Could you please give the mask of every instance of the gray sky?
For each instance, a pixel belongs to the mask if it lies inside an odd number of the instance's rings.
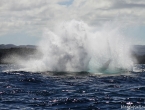
[[[125,24],[130,24],[133,26],[128,27],[127,31],[127,35],[132,36],[133,39],[138,39],[136,43],[137,44],[145,44],[145,0],[0,0],[0,44],[5,43],[3,44],[13,43],[18,45],[23,44],[36,44],[41,38],[42,33],[44,29],[45,28],[49,28],[51,29],[60,22],[72,20],[72,19],[79,20],[83,21],[89,25],[99,25],[107,21],[117,19],[118,21],[125,22]]]

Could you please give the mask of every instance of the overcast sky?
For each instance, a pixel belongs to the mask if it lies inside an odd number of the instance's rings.
[[[132,36],[133,39],[138,39],[136,43],[137,44],[145,44],[145,0],[0,0],[0,44],[6,44],[11,43],[19,45],[22,44],[35,44],[42,38],[40,37],[42,33],[44,28],[52,28],[58,23],[64,21],[68,21],[74,19],[83,21],[89,25],[98,25],[103,23],[107,21],[113,20],[115,19],[124,21],[126,23],[133,24],[133,27],[128,27],[128,35]]]

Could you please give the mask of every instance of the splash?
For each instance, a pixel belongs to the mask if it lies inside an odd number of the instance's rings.
[[[131,44],[128,41],[126,37],[121,33],[121,27],[112,23],[105,23],[104,25],[96,27],[92,27],[81,21],[80,21],[73,20],[69,22],[65,22],[58,24],[56,28],[52,31],[48,30],[50,29],[45,29],[44,31],[42,40],[40,41],[38,45],[38,49],[42,54],[42,56],[38,59],[26,61],[19,61],[19,64],[23,65],[27,70],[32,71],[76,71],[74,72],[85,71],[94,72],[96,73],[108,71],[112,72],[118,70],[125,69],[129,70],[133,63],[130,51]]]

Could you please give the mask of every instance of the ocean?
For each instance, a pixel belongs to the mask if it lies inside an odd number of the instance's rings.
[[[0,65],[0,109],[3,110],[145,110],[145,72],[141,70],[140,65],[137,69],[142,71],[113,74],[99,74],[84,72],[77,73],[69,72],[38,72],[18,71],[14,71],[16,67],[13,65]]]
[[[139,51],[134,51],[133,45],[131,40],[127,37],[123,31],[124,28],[118,24],[115,24],[111,22],[100,26],[100,25],[93,27],[86,24],[85,22],[81,21],[72,20],[67,22],[59,23],[57,25],[53,30],[45,29],[43,33],[42,38],[37,45],[36,53],[31,54],[31,49],[28,53],[25,49],[23,52],[17,51],[18,55],[14,50],[14,53],[9,50],[7,56],[2,49],[3,56],[1,60],[5,63],[10,63],[4,65],[0,65],[0,109],[5,110],[74,110],[128,110],[132,109],[139,110],[145,110],[145,73],[144,71],[145,65],[133,65],[139,63],[135,56],[136,55],[144,55],[144,46],[139,50],[138,45],[135,50]],[[145,58],[138,56],[139,61]],[[13,63],[12,65],[9,64]]]

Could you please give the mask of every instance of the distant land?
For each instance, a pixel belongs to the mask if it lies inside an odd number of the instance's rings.
[[[36,48],[36,46],[34,45],[19,45],[19,46],[12,44],[0,44],[0,49],[4,49],[17,48]]]
[[[11,44],[0,44],[0,64],[7,64],[16,63],[13,60],[13,56],[14,56],[28,60],[29,58],[33,59],[31,58],[39,58],[43,55],[39,52],[38,53],[37,46],[33,45],[19,45],[19,46]],[[132,49],[132,55],[136,60],[137,58],[137,60],[139,64],[145,64],[145,45],[134,45]]]
[[[21,45],[17,46],[12,44],[5,44],[7,45],[3,44],[0,44],[0,64],[11,64],[16,62],[13,60],[16,56],[18,58],[27,60],[31,58],[31,59],[34,58],[38,57],[40,54],[38,54],[37,47],[38,46],[32,45]]]
[[[132,50],[135,54],[140,55],[145,55],[145,45],[134,45]]]
[[[136,58],[138,63],[141,64],[145,64],[145,45],[134,45],[132,49],[132,55]]]

